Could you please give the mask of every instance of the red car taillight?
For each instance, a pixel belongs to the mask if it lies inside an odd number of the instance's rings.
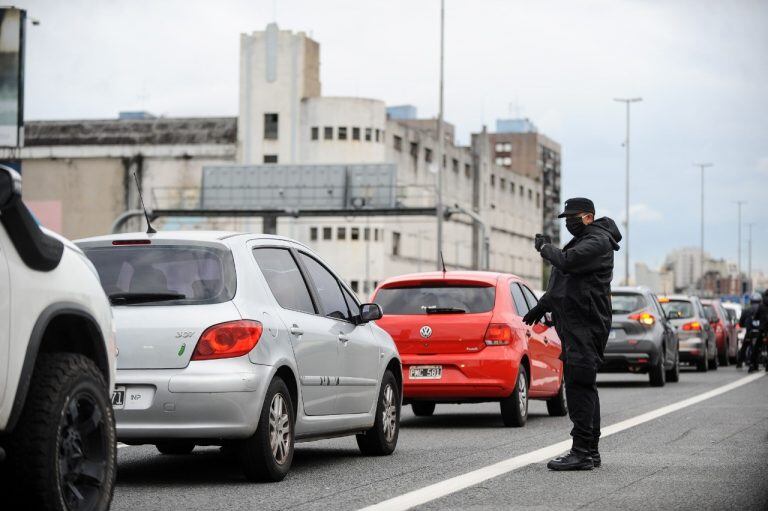
[[[655,318],[652,314],[645,312],[639,313],[628,316],[628,319],[635,320],[644,325],[648,326],[652,326],[655,322]]]
[[[701,326],[700,322],[696,321],[686,323],[682,326],[682,330],[687,331],[701,331]]]
[[[257,344],[261,336],[263,329],[261,322],[250,320],[240,320],[211,326],[202,333],[190,360],[204,360],[239,357],[251,351]]]
[[[497,324],[491,323],[488,327],[485,336],[485,344],[488,346],[494,346],[509,345],[512,341],[513,337],[512,334],[512,330],[510,326],[506,324]]]

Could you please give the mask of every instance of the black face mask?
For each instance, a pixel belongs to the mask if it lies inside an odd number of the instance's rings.
[[[578,217],[567,217],[566,220],[566,228],[573,236],[577,237],[581,235],[585,230],[586,226],[583,222],[582,218]]]

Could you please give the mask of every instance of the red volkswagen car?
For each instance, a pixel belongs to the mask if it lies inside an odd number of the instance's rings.
[[[404,402],[410,404],[416,416],[433,415],[437,403],[499,401],[503,423],[507,426],[523,426],[528,418],[528,399],[545,399],[550,415],[561,416],[567,413],[564,390],[562,364],[560,360],[561,342],[553,328],[541,323],[530,327],[522,323],[522,317],[538,300],[526,283],[514,275],[497,273],[449,271],[406,275],[389,279],[381,283],[374,292],[373,300],[383,308],[384,316],[376,322],[393,337],[402,358]]]

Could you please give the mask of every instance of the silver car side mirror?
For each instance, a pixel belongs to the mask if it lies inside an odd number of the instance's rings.
[[[372,321],[378,320],[383,316],[383,312],[381,308],[378,304],[374,303],[368,303],[366,304],[362,304],[360,308],[360,315],[361,323],[366,323]]]

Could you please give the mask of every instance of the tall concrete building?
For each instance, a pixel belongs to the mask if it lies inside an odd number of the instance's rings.
[[[559,144],[538,131],[535,125],[528,119],[498,119],[496,125],[496,132],[490,134],[492,157],[496,165],[510,169],[538,181],[540,186],[536,193],[536,202],[541,204],[543,233],[550,236],[555,244],[560,244],[560,228],[557,216],[561,201],[561,148]]]
[[[25,198],[45,224],[72,238],[106,233],[118,215],[139,205],[131,173],[138,173],[148,206],[155,210],[203,210],[204,177],[219,168],[264,169],[290,173],[301,167],[305,171],[329,166],[384,166],[394,170],[394,209],[377,217],[356,210],[325,216],[282,215],[266,229],[308,243],[341,272],[355,290],[365,297],[382,278],[403,273],[436,269],[436,217],[397,215],[396,207],[434,208],[437,168],[442,168],[444,179],[444,204],[455,210],[444,226],[443,256],[449,269],[486,268],[518,274],[536,287],[541,287],[542,261],[533,248],[533,235],[542,230],[542,182],[537,173],[497,164],[492,156],[493,135],[484,131],[473,136],[471,146],[456,145],[453,126],[445,122],[444,161],[437,162],[436,120],[418,118],[415,107],[404,105],[388,111],[380,99],[321,96],[319,44],[301,32],[295,33],[270,24],[265,30],[241,35],[239,116],[208,119],[129,118],[93,121],[30,121],[26,127],[27,146],[15,154],[0,152],[0,158],[22,158]],[[154,222],[159,229],[192,229],[215,228],[262,232],[268,224],[256,213],[252,216],[210,217],[163,217]],[[294,211],[298,205],[285,201],[285,208]],[[232,184],[234,198],[243,194]],[[305,189],[305,182],[289,186]],[[128,227],[139,229],[140,219]],[[471,211],[479,222],[462,212]],[[233,199],[231,208],[243,206]]]

